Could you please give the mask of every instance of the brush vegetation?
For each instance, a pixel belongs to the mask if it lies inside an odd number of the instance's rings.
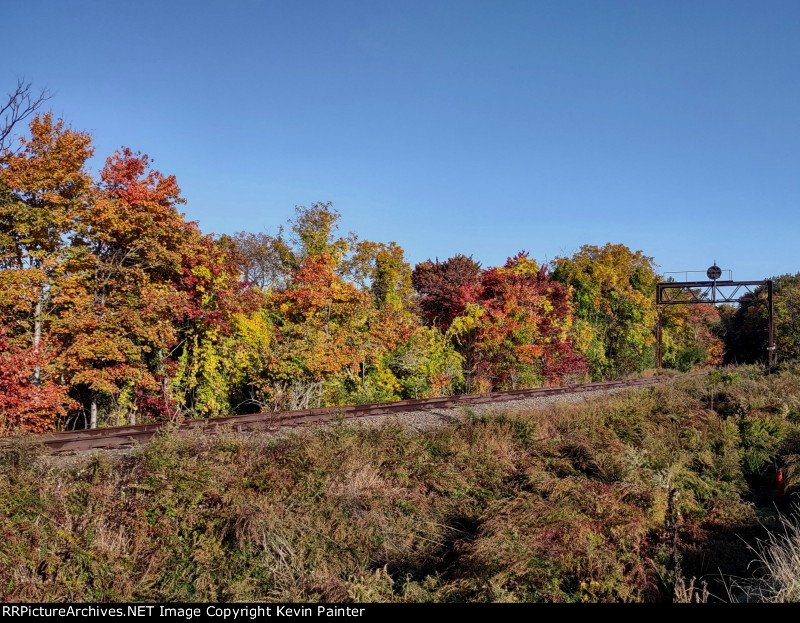
[[[169,432],[130,453],[98,453],[81,459],[44,457],[34,442],[20,439],[4,447],[0,474],[0,596],[7,601],[548,601],[666,601],[698,598],[695,587],[722,574],[768,573],[748,566],[754,552],[747,547],[778,521],[773,513],[775,465],[785,466],[789,493],[798,477],[794,468],[800,442],[800,367],[765,375],[755,367],[739,367],[575,404],[525,411],[469,412],[460,422],[420,434],[394,422],[378,427],[353,426],[345,422],[282,436],[221,434],[207,437],[179,437]]]

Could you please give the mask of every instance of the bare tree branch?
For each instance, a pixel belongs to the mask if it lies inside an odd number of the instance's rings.
[[[10,149],[12,132],[16,126],[30,116],[52,97],[47,90],[43,89],[37,93],[32,91],[32,83],[27,83],[22,79],[18,79],[15,90],[9,94],[6,102],[0,106],[0,155]]]

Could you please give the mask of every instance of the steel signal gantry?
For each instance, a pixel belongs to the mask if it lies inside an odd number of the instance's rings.
[[[768,363],[771,368],[775,362],[773,286],[772,280],[748,281],[718,280],[723,272],[715,263],[705,272],[710,281],[670,281],[658,283],[656,293],[657,315],[656,338],[657,345],[656,358],[656,368],[662,368],[662,314],[665,306],[687,304],[706,304],[754,302],[765,302],[768,310]],[[766,301],[761,297],[766,290]]]

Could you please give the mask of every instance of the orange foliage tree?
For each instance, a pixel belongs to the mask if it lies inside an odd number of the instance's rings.
[[[331,391],[330,382],[338,376],[353,380],[358,377],[369,346],[365,336],[369,311],[367,295],[335,273],[335,259],[328,253],[304,257],[293,272],[287,288],[276,292],[271,296],[267,307],[272,313],[275,330],[274,358],[267,372],[274,384],[292,391],[297,395],[301,393]]]
[[[21,149],[0,154],[0,309],[8,327],[13,333],[26,335],[28,344],[37,349],[48,330],[53,313],[53,292],[58,288],[62,264],[69,250],[69,235],[73,228],[75,216],[87,200],[92,178],[85,171],[86,161],[92,154],[89,135],[71,130],[60,120],[54,120],[51,114],[34,117],[30,125],[30,137],[20,138]]]
[[[175,178],[149,169],[148,157],[123,149],[107,159],[91,199],[79,211],[69,258],[64,264],[66,276],[56,298],[63,310],[53,328],[60,345],[59,362],[78,395],[88,407],[90,428],[98,425],[98,404],[103,401],[108,411],[114,412],[118,422],[135,420],[135,390],[155,390],[158,386],[153,373],[165,351],[178,340],[176,332],[186,304],[186,297],[174,287],[182,277],[184,248],[200,235],[195,225],[186,221],[176,206],[182,202]]]
[[[20,149],[8,149],[0,153],[0,327],[7,352],[3,353],[3,365],[7,367],[2,391],[6,422],[14,420],[26,431],[52,428],[67,406],[66,389],[53,384],[54,358],[45,348],[53,322],[59,311],[56,301],[64,280],[63,263],[69,252],[69,239],[76,213],[86,203],[92,181],[85,169],[86,161],[92,154],[89,135],[69,129],[62,120],[55,120],[51,114],[36,115],[30,123],[30,136],[20,138]]]

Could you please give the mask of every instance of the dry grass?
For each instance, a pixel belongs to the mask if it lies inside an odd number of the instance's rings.
[[[728,596],[733,601],[780,603],[791,603],[800,602],[800,506],[795,506],[790,513],[778,513],[778,525],[767,532],[767,538],[755,541],[755,545],[748,546],[754,557],[750,567],[753,576],[746,578],[728,578]]]
[[[682,577],[678,577],[675,581],[673,603],[706,603],[710,600],[710,595],[707,582],[698,582],[696,578],[692,577],[688,582]]]

